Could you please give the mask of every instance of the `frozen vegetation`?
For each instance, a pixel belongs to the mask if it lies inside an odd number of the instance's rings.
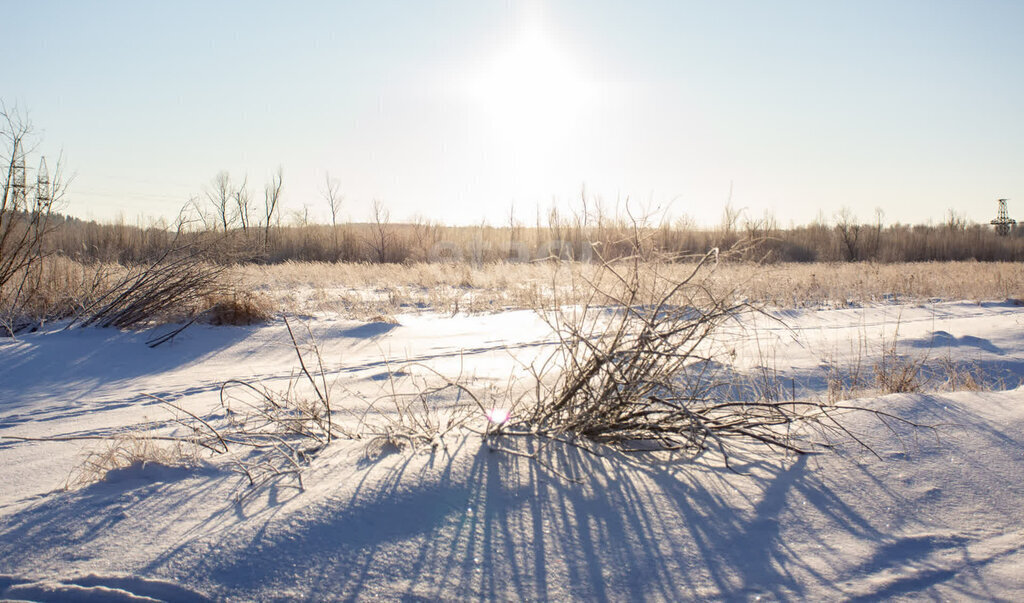
[[[716,382],[734,400],[810,401],[878,410],[911,422],[888,421],[868,412],[842,413],[843,434],[804,426],[787,441],[833,443],[804,454],[741,443],[730,449],[728,469],[714,447],[684,459],[625,453],[617,446],[528,437],[480,435],[518,418],[509,398],[558,343],[549,325],[532,310],[477,315],[410,312],[367,323],[324,312],[288,319],[316,383],[331,396],[336,436],[292,472],[285,466],[253,488],[241,468],[257,472],[263,449],[233,446],[230,455],[184,444],[199,416],[226,435],[231,405],[260,399],[243,384],[306,399],[314,397],[283,318],[252,326],[193,325],[160,347],[145,344],[172,326],[134,331],[49,325],[0,342],[0,596],[18,599],[194,600],[217,599],[511,599],[594,600],[942,598],[1018,599],[1024,585],[1024,308],[1018,302],[895,301],[844,307],[814,307],[741,314],[714,337]],[[428,388],[437,390],[419,412],[400,395]],[[480,397],[478,405],[459,387],[432,386],[440,375]],[[315,339],[324,374],[309,343]]]

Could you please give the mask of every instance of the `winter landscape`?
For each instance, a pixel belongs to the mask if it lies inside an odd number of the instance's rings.
[[[0,550],[0,601],[1024,601],[1024,227],[1024,111],[1024,2],[953,0],[585,2],[581,0],[302,2],[0,2]]]
[[[526,309],[470,314],[411,309],[373,322],[313,311],[250,326],[194,324],[157,348],[146,345],[175,325],[127,331],[53,323],[2,341],[0,448],[3,487],[0,553],[4,597],[42,600],[155,598],[160,600],[380,598],[387,599],[872,599],[901,597],[1013,599],[1024,589],[1024,509],[1024,305],[1018,300],[893,299],[736,310],[692,356],[706,359],[706,397],[726,401],[814,401],[834,406],[842,432],[797,422],[791,441],[810,455],[737,440],[726,467],[714,444],[667,457],[622,452],[623,445],[580,442],[574,438],[485,434],[529,418],[528,400],[515,403],[512,393],[532,388],[534,373],[563,343],[542,312]],[[226,432],[228,407],[254,401],[242,382],[305,399],[317,396],[304,377],[289,325],[316,381],[330,391],[340,435],[297,465],[301,478],[284,465],[252,487],[241,466],[258,475],[262,450],[233,445],[226,455],[181,444],[196,435],[194,415]],[[433,391],[425,402],[394,396],[456,381],[466,387]],[[782,269],[763,266],[766,276],[782,276]],[[910,423],[874,416],[878,410]],[[281,435],[298,448],[303,438]],[[180,442],[147,439],[178,435]]]

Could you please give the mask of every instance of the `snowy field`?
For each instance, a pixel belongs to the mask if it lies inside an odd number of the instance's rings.
[[[303,470],[301,490],[290,476],[252,491],[226,456],[204,456],[188,467],[151,464],[116,470],[89,484],[65,488],[81,481],[83,460],[102,440],[52,440],[123,433],[172,434],[181,429],[163,399],[200,416],[217,415],[222,384],[232,378],[284,390],[300,367],[283,321],[252,327],[191,326],[169,343],[150,349],[144,342],[169,327],[143,333],[53,327],[0,342],[0,514],[0,598],[47,600],[501,599],[506,600],[809,600],[917,598],[1021,600],[1024,591],[1024,308],[1013,302],[932,302],[780,311],[748,318],[720,339],[736,375],[770,376],[795,398],[827,400],[844,376],[867,375],[850,393],[857,404],[887,411],[935,429],[883,424],[869,414],[848,414],[844,424],[875,453],[848,439],[834,450],[808,456],[768,456],[757,450],[733,459],[733,472],[711,453],[685,463],[655,465],[608,451],[600,457],[571,446],[545,448],[541,461],[488,448],[479,435],[452,432],[439,447],[370,454],[368,440],[335,440]],[[321,315],[292,319],[293,325],[307,324],[317,341],[337,404],[358,413],[414,361],[486,391],[526,377],[521,363],[543,356],[553,344],[551,330],[531,311],[510,311],[491,315],[399,314],[396,323],[362,323]],[[899,355],[934,368],[918,393],[883,394],[870,388],[871,370],[895,338]],[[951,380],[952,365],[970,373],[974,386]],[[535,442],[509,443],[529,451]]]

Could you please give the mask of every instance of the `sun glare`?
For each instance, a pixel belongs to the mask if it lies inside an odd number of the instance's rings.
[[[567,53],[553,41],[537,32],[517,40],[486,63],[483,70],[473,83],[472,94],[486,115],[498,144],[504,145],[509,151],[542,160],[569,139],[577,129],[592,99],[591,86]]]

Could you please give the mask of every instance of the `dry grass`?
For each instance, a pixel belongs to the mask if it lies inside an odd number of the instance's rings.
[[[442,313],[486,313],[551,305],[556,300],[570,304],[584,301],[585,291],[572,287],[572,282],[596,277],[600,269],[595,263],[537,262],[375,264],[355,263],[291,262],[271,265],[239,264],[227,268],[219,293],[195,296],[162,309],[161,321],[185,320],[208,310],[212,324],[256,324],[280,312],[299,314],[336,314],[362,320],[424,310]],[[972,262],[885,264],[856,263],[762,264],[750,262],[728,262],[721,265],[706,285],[721,293],[732,291],[749,303],[782,308],[817,307],[843,307],[884,302],[919,302],[934,300],[991,300],[1024,299],[1024,263],[988,263]],[[41,262],[37,276],[28,282],[23,311],[26,324],[77,316],[129,277],[132,269],[118,264],[85,264],[56,255]],[[679,279],[693,269],[693,263],[660,263],[651,267],[666,278]]]
[[[361,318],[425,309],[446,313],[462,312],[483,313],[511,309],[526,309],[555,300],[578,304],[586,293],[570,286],[574,278],[594,279],[600,268],[594,264],[544,263],[498,263],[477,266],[467,264],[421,263],[412,264],[290,263],[266,266],[246,265],[231,268],[233,277],[268,296],[279,309],[304,313],[329,312]],[[990,263],[968,262],[892,264],[758,264],[747,261],[722,264],[708,284],[721,292],[733,291],[752,303],[784,308],[861,305],[890,301],[965,300],[1000,300],[1024,297],[1024,263]],[[670,279],[681,279],[694,268],[692,263],[668,263],[655,266],[659,273]]]
[[[204,303],[209,307],[202,313],[202,321],[212,325],[230,325],[241,326],[266,323],[275,315],[275,306],[268,296],[264,294],[242,291],[235,291],[230,293],[224,293],[208,296]]]
[[[128,434],[105,442],[99,447],[89,451],[69,477],[65,485],[65,489],[77,489],[105,480],[110,472],[131,467],[145,467],[149,465],[158,465],[166,467],[196,467],[200,462],[199,447],[186,440],[174,441],[158,440],[137,434]]]
[[[950,354],[936,358],[931,356],[929,351],[911,352],[900,348],[898,325],[890,338],[883,337],[881,348],[875,353],[870,351],[862,337],[852,358],[842,365],[828,361],[827,398],[830,404],[865,396],[884,394],[944,391],[986,391],[1006,389],[1007,384],[987,373],[979,363],[972,361],[955,360]]]

